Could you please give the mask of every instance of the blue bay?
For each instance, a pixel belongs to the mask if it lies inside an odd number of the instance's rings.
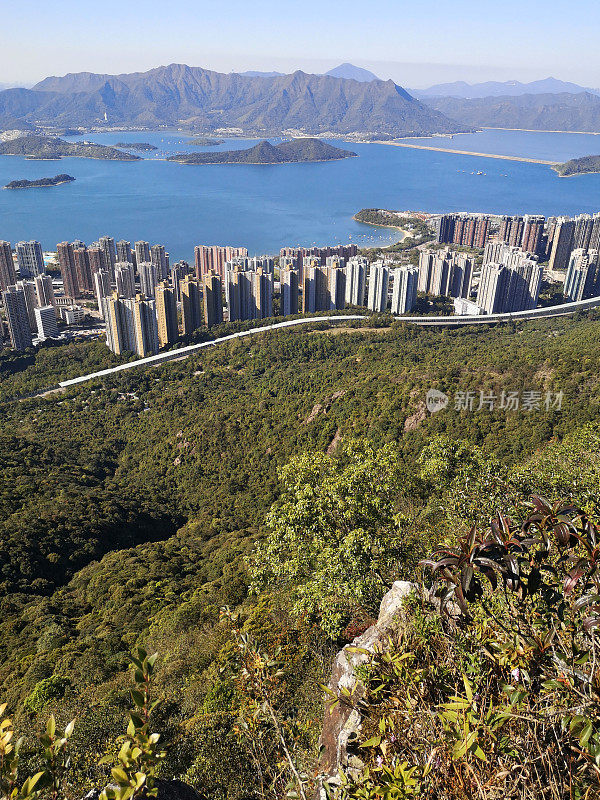
[[[57,187],[0,192],[0,238],[12,241],[37,237],[46,249],[53,249],[58,241],[80,238],[89,243],[102,235],[164,243],[174,259],[192,259],[195,244],[246,245],[252,254],[277,251],[282,245],[318,245],[354,242],[363,246],[394,241],[399,237],[392,231],[372,228],[352,221],[352,215],[363,206],[433,212],[468,210],[496,213],[571,214],[600,211],[600,174],[561,179],[549,166],[375,144],[331,143],[356,151],[361,157],[318,164],[186,166],[165,161],[166,155],[198,149],[188,144],[188,134],[163,131],[89,134],[84,138],[105,144],[129,141],[151,142],[159,148],[136,162],[82,160],[38,161],[8,156],[0,157],[0,185],[14,179],[48,177],[65,172],[75,176],[76,182]],[[414,140],[417,144],[560,161],[600,151],[600,137],[594,135],[485,131],[473,135]],[[236,139],[225,142],[218,149],[252,146],[254,141]]]

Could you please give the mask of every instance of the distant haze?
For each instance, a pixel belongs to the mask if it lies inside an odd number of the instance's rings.
[[[226,73],[252,71],[289,73],[298,69],[320,74],[347,62],[404,86],[424,88],[436,83],[539,80],[552,76],[584,86],[600,86],[600,50],[596,44],[600,27],[600,4],[595,0],[580,0],[572,14],[555,0],[505,0],[501,8],[474,0],[458,0],[446,5],[430,0],[409,4],[386,0],[366,5],[358,0],[307,0],[299,5],[273,0],[250,3],[239,0],[199,5],[191,0],[172,0],[168,4],[155,0],[105,0],[101,4],[90,0],[28,0],[2,4],[3,29],[10,32],[0,48],[0,83],[33,83],[51,73],[60,75],[80,71],[113,74],[151,69],[159,64],[186,63]]]

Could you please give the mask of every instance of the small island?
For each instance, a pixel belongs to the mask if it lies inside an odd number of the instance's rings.
[[[25,179],[12,181],[3,187],[5,189],[38,188],[52,186],[56,186],[75,181],[74,177],[67,174],[59,174],[52,178],[44,178],[33,180],[29,180]]]
[[[209,147],[216,146],[223,143],[223,140],[215,139],[204,137],[194,137],[194,138],[187,140],[186,143],[187,144],[200,147]]]
[[[114,146],[118,148],[135,150],[144,152],[148,152],[157,150],[158,148],[150,143],[144,142],[131,142],[129,143],[118,143]]]
[[[332,146],[318,139],[310,138],[302,138],[284,142],[274,145],[265,140],[248,149],[203,153],[184,153],[171,156],[166,160],[192,165],[209,164],[280,164],[321,162],[356,157],[356,153]]]
[[[0,155],[8,155],[23,156],[29,159],[59,159],[63,157],[75,157],[108,160],[135,161],[141,160],[139,156],[121,151],[117,148],[88,142],[68,142],[57,137],[29,134],[0,143]]]
[[[557,164],[552,167],[561,177],[566,177],[583,174],[600,173],[600,155],[592,155],[570,160],[566,162]]]

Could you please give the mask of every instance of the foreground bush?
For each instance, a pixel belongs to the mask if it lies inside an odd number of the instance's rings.
[[[352,703],[359,709],[364,723],[353,750],[364,764],[340,776],[340,785],[328,787],[329,796],[342,800],[420,798],[524,800],[531,797],[546,800],[591,800],[600,794],[600,688],[598,628],[600,624],[600,530],[593,520],[575,506],[550,503],[536,496],[532,509],[520,526],[500,515],[486,531],[473,530],[453,546],[440,547],[424,564],[432,574],[442,613],[433,612],[427,601],[412,600],[412,609],[389,648],[375,654],[360,675],[366,691],[359,701],[343,691],[332,703]]]

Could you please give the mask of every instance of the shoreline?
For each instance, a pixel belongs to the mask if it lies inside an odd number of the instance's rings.
[[[147,160],[140,157],[130,158],[104,158],[88,156],[73,155],[73,154],[61,156],[47,156],[49,157],[10,153],[0,153],[0,157],[9,157],[22,158],[29,161],[57,161],[72,158],[86,158],[91,160],[112,161],[122,163],[138,163],[136,162]]]
[[[34,188],[51,188],[57,186],[71,183],[75,182],[75,178],[71,180],[66,180],[60,181],[56,183],[49,183],[36,185],[33,183],[29,185],[21,186],[14,186],[6,185],[1,188],[5,189],[12,190]]]
[[[373,144],[381,144],[412,149],[424,150],[445,153],[487,158],[512,161],[524,163],[530,163],[539,164],[547,166],[554,166],[560,162],[514,156],[469,151],[424,145],[420,145],[403,142],[381,141],[374,141]]]
[[[374,227],[381,228],[392,229],[400,231],[403,235],[403,239],[411,236],[411,234],[404,229],[398,226],[392,225],[384,225],[376,223],[368,222],[361,220],[357,219],[355,214],[352,219],[359,224],[363,224],[368,225]]]
[[[600,174],[600,170],[591,171],[587,172],[572,173],[568,174],[561,174],[556,171],[559,178],[563,178],[580,177],[585,175],[589,175]]]

